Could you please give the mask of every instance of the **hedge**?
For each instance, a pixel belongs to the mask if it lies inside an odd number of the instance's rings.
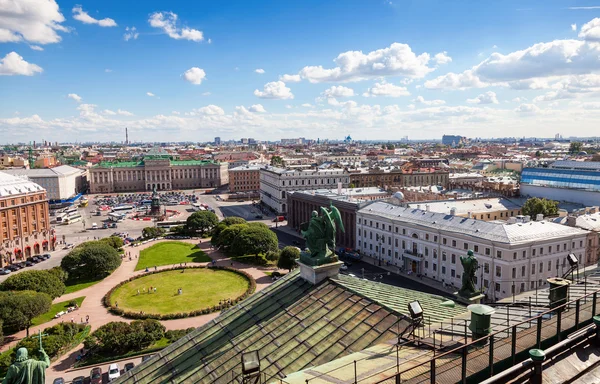
[[[112,313],[125,318],[137,320],[149,319],[164,320],[168,320],[199,316],[216,312],[233,306],[246,298],[256,291],[256,283],[253,277],[246,272],[228,267],[220,266],[191,266],[189,267],[176,267],[154,271],[151,271],[141,275],[135,276],[121,282],[109,290],[103,298],[103,305]],[[115,307],[110,304],[110,298],[113,292],[120,287],[134,280],[151,274],[160,273],[171,270],[194,269],[200,268],[207,268],[217,270],[223,270],[233,272],[246,278],[250,283],[248,289],[241,295],[231,301],[231,304],[217,305],[189,312],[184,312],[168,314],[157,314],[134,312],[124,310],[124,309]]]

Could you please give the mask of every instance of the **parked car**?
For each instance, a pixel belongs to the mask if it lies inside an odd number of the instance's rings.
[[[277,216],[271,221],[274,222],[283,222],[285,219],[285,217],[283,216]]]
[[[262,219],[264,218],[262,214],[258,214],[254,216],[256,217],[254,218],[258,219]]]
[[[65,380],[61,377],[54,379],[53,384],[64,384],[65,382]]]
[[[17,271],[21,269],[21,267],[15,264],[12,264],[6,267],[6,268],[14,272],[15,271]]]
[[[84,384],[85,380],[85,377],[81,376],[77,376],[79,377],[74,378],[72,382],[72,384]]]
[[[343,270],[347,270],[348,268],[349,267],[345,264],[341,265],[340,269]]]
[[[129,362],[124,365],[124,372],[127,372],[131,370],[135,367],[135,364],[133,362]]]
[[[12,270],[7,269],[0,269],[0,275],[7,275],[12,272],[10,271]]]
[[[44,254],[43,253],[41,257],[46,260],[51,258],[51,255],[48,253]]]
[[[110,228],[117,228],[117,226],[118,228],[117,223],[112,223],[111,225],[110,223]]]
[[[27,260],[22,263],[23,264],[27,267],[33,266],[35,264],[31,261]]]
[[[109,382],[120,377],[120,369],[117,363],[114,363],[109,366],[108,374],[108,378]]]
[[[154,354],[149,354],[151,355],[146,355],[142,357],[142,362],[144,362],[148,360],[154,356]]]
[[[90,384],[102,384],[102,372],[101,368],[97,367],[96,367],[92,369],[90,373]]]
[[[70,243],[68,244],[66,244],[64,248],[65,249],[72,249],[74,246],[74,244]]]

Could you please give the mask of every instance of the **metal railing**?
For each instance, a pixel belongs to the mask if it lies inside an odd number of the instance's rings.
[[[479,382],[494,375],[494,371],[499,371],[526,359],[528,350],[532,348],[543,348],[558,342],[568,334],[590,323],[597,310],[600,290],[596,290],[572,301],[568,302],[523,321],[517,322],[506,328],[498,330],[482,338],[472,341],[394,374],[378,381],[370,381],[376,383],[416,383],[457,382],[467,383],[468,381]],[[366,378],[362,378],[354,383],[365,382]]]

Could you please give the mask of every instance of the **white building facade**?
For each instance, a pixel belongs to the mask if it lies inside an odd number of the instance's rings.
[[[588,231],[549,222],[534,222],[510,223],[488,222],[394,205],[383,202],[375,202],[357,211],[357,247],[361,254],[382,265],[393,266],[405,272],[412,273],[460,288],[463,269],[459,258],[472,249],[481,267],[476,273],[477,281],[476,286],[492,300],[498,300],[515,294],[545,286],[547,278],[563,275],[569,268],[566,255],[574,254],[583,266],[585,260]]]
[[[260,169],[260,193],[262,202],[280,214],[287,214],[287,194],[292,191],[297,191],[323,189],[337,189],[340,182],[342,188],[347,188],[349,184],[349,174],[342,169],[304,170],[299,170],[287,169],[269,166],[265,166]]]

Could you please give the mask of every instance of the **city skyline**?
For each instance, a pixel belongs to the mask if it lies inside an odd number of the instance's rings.
[[[167,5],[158,1],[130,4],[108,1],[99,4],[69,1],[10,0],[0,18],[0,127],[5,142],[52,141],[122,141],[127,126],[130,141],[211,141],[216,135],[225,140],[252,137],[260,141],[292,136],[339,140],[348,134],[357,140],[437,139],[444,133],[472,137],[552,137],[558,131],[564,136],[595,136],[595,123],[600,112],[600,29],[599,6],[574,2],[507,1],[500,4],[451,4],[438,1],[414,2],[380,1],[256,3],[229,2],[227,7],[206,2]]]

